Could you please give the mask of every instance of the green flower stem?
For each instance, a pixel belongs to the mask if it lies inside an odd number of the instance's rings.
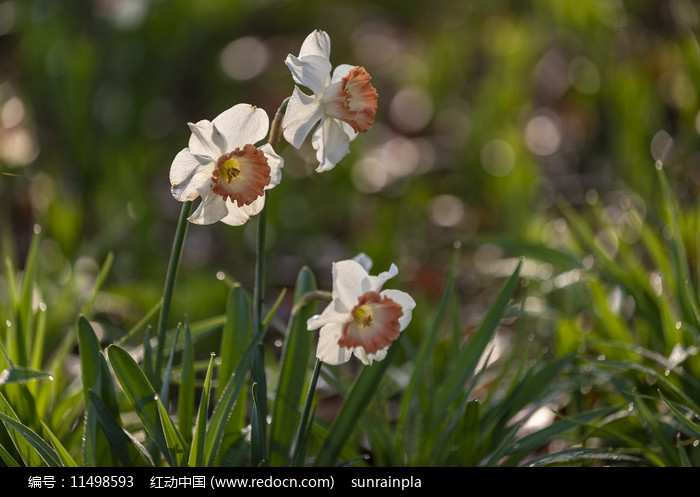
[[[258,216],[258,224],[253,303],[253,336],[259,336],[264,325],[262,316],[264,300],[265,263],[266,243],[267,209],[267,200]],[[267,419],[266,388],[266,381],[264,373],[264,350],[260,348],[254,359],[251,371],[252,382],[257,385],[259,403],[257,407],[260,419]],[[282,131],[282,123],[287,100],[285,100],[280,106],[274,117],[271,127],[268,142],[274,148],[279,142]],[[267,455],[263,452],[256,455],[258,464],[265,464]],[[264,440],[266,425],[260,426],[261,436]],[[259,449],[264,451],[264,446]]]
[[[266,211],[268,207],[264,206],[258,217],[258,231],[253,304],[253,336],[261,336],[263,326],[262,311],[264,300],[264,270],[266,235]],[[256,385],[257,395],[256,410],[259,419],[265,420],[267,416],[267,402],[266,380],[264,372],[264,350],[261,344],[253,358],[251,369],[252,384]],[[250,456],[255,458],[254,465],[266,465],[267,456],[263,444],[255,444],[258,451]],[[258,427],[258,434],[259,440],[265,440],[266,425],[261,423]]]
[[[253,332],[254,336],[258,334],[262,326],[262,311],[264,295],[264,264],[266,240],[267,208],[267,199],[258,217],[257,247],[256,260],[253,305]],[[285,99],[280,106],[275,115],[271,125],[268,143],[274,148],[278,145],[282,132],[282,124],[284,117],[284,112],[288,99]]]
[[[257,335],[262,326],[262,311],[264,300],[264,282],[266,231],[266,215],[267,207],[265,204],[258,217],[257,247],[256,254],[255,277],[254,283],[253,304],[253,336]]]
[[[192,205],[192,201],[188,201],[183,204],[174,239],[167,272],[165,282],[157,329],[158,345],[156,357],[156,365],[155,369],[157,386],[155,385],[156,390],[160,390],[160,374],[164,354],[165,344],[165,337],[170,306],[177,271],[180,261],[188,224],[187,220],[190,214]]]

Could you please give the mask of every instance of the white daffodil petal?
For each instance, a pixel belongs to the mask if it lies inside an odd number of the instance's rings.
[[[213,137],[214,133],[218,133],[211,122],[207,120],[202,120],[196,123],[187,123],[192,133],[189,142],[189,149],[191,154],[196,157],[198,156],[207,158],[213,161],[217,160],[223,152],[219,144],[214,143]],[[224,140],[216,140],[220,142]]]
[[[250,204],[239,207],[236,203],[229,200],[225,201],[228,211],[227,215],[221,219],[223,223],[234,226],[239,226],[244,224],[263,209],[265,202],[265,198],[263,194]]]
[[[339,121],[333,118],[325,118],[321,120],[321,125],[314,132],[312,136],[312,146],[317,151],[316,155],[319,165],[315,171],[324,172],[333,169],[342,158],[349,153],[349,137],[345,132]]]
[[[349,138],[349,142],[351,142],[357,137],[359,133],[355,131],[354,130],[349,124],[345,122],[340,122],[341,126],[343,130],[348,137]]]
[[[272,188],[280,183],[282,175],[282,169],[284,165],[283,158],[275,152],[271,144],[267,143],[258,148],[266,155],[268,165],[270,168],[270,183],[265,188],[266,190]]]
[[[392,289],[387,289],[380,292],[381,297],[387,297],[397,303],[402,307],[402,315],[399,319],[400,330],[403,331],[409,324],[412,318],[412,311],[415,307],[416,303],[412,297],[403,291]]]
[[[372,259],[363,252],[361,252],[351,259],[356,262],[357,262],[369,273],[372,267],[373,263]]]
[[[356,347],[352,349],[352,353],[365,365],[372,365],[373,355],[368,355],[365,350],[361,347]]]
[[[169,177],[171,185],[176,186],[182,182],[190,179],[196,172],[201,163],[191,154],[188,148],[185,148],[177,154],[172,163],[170,170]]]
[[[370,366],[371,365],[373,361],[382,361],[387,355],[389,348],[388,346],[387,348],[380,350],[373,354],[368,354],[367,357],[369,361]]]
[[[221,220],[229,213],[225,202],[222,197],[210,192],[207,194],[202,196],[202,201],[196,210],[188,219],[193,224],[205,225],[212,224]]]
[[[202,185],[208,185],[211,181],[211,171],[207,168],[200,167],[191,177],[176,185],[171,185],[171,193],[176,200],[183,202],[193,200],[199,196],[199,192],[202,188]]]
[[[171,194],[179,201],[187,201],[195,199],[198,195],[198,189],[211,178],[211,171],[206,167],[202,167],[198,159],[191,154],[188,147],[179,152],[176,156],[172,163],[169,176],[171,184]]]
[[[314,97],[308,96],[295,87],[292,95],[288,103],[283,124],[284,127],[283,134],[286,140],[296,148],[299,149],[307,136],[323,115],[321,105]]]
[[[334,302],[330,302],[321,313],[311,317],[307,321],[307,330],[314,330],[333,322],[345,322],[349,317],[349,312],[340,312],[337,308]]]
[[[247,144],[255,144],[265,138],[269,127],[269,118],[267,114],[264,110],[248,104],[237,104],[218,115],[213,121],[213,124],[217,130],[220,130],[225,139],[227,151],[231,151],[237,148],[241,148]]]
[[[355,66],[347,64],[341,64],[334,69],[332,74],[331,83],[336,83],[342,80]]]
[[[337,365],[342,364],[348,361],[352,355],[351,351],[338,345],[338,341],[342,333],[342,323],[332,323],[320,328],[316,357],[323,362],[332,365]]]
[[[362,287],[367,286],[366,280],[368,276],[367,273],[359,263],[352,260],[345,260],[334,263],[332,271],[333,277],[333,288],[332,292],[333,298],[339,299],[348,309],[352,309],[356,305],[358,298],[366,292]]]
[[[398,269],[395,264],[392,263],[389,270],[381,273],[376,276],[368,276],[370,284],[370,288],[364,291],[372,291],[379,292],[385,282],[394,277],[398,274]]]
[[[292,55],[288,55],[285,62],[290,71],[295,82],[300,85],[307,87],[318,97],[323,93],[325,89],[330,83],[331,63],[326,59],[322,57],[313,55],[299,59]]]
[[[325,32],[321,30],[316,30],[308,35],[302,44],[299,55],[299,58],[311,55],[321,56],[327,59],[330,57],[330,53],[331,43],[329,35]]]

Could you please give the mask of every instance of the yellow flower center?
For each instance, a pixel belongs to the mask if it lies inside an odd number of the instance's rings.
[[[365,305],[354,307],[352,312],[356,323],[366,327],[372,325],[372,316],[371,309]]]
[[[240,162],[236,158],[232,157],[222,163],[219,169],[219,178],[228,183],[231,183],[240,173]]]

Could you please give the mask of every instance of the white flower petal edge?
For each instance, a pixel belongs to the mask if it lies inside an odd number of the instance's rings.
[[[341,122],[335,119],[323,117],[320,124],[313,133],[311,142],[313,148],[317,151],[316,156],[319,165],[316,170],[318,172],[324,172],[333,169],[338,162],[350,152],[350,138]]]
[[[316,124],[323,118],[323,114],[320,103],[314,97],[305,95],[298,87],[294,87],[292,96],[289,101],[287,107],[284,120],[284,127],[283,134],[286,140],[296,148],[299,149],[308,135]]]
[[[410,323],[416,302],[406,293],[398,290],[381,290],[382,285],[399,272],[393,263],[390,269],[376,276],[369,275],[366,269],[372,266],[372,260],[364,254],[359,254],[354,259],[342,261],[333,264],[333,281],[332,300],[322,312],[307,321],[307,328],[311,330],[320,329],[316,357],[327,364],[337,365],[348,361],[353,354],[365,365],[371,365],[373,361],[385,359],[389,346]]]
[[[372,259],[363,252],[361,252],[352,258],[353,261],[357,262],[364,268],[366,272],[370,271],[373,265]]]
[[[328,34],[321,30],[316,30],[309,35],[308,35],[302,44],[299,56],[299,58],[310,55],[316,55],[324,57],[328,59],[330,55],[331,42]]]
[[[204,120],[188,124],[192,133],[187,147],[179,152],[173,161],[170,171],[171,193],[179,201],[191,201],[201,196],[202,201],[188,220],[194,224],[210,224],[220,221],[230,225],[242,225],[262,210],[265,201],[264,192],[280,183],[283,160],[268,143],[256,149],[255,144],[268,135],[269,119],[265,111],[249,104],[237,104],[218,115],[213,121]]]

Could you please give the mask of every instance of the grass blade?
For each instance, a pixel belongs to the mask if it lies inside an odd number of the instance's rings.
[[[178,409],[179,431],[186,443],[192,443],[192,432],[194,409],[195,382],[194,359],[194,353],[189,324],[186,317],[184,324],[184,346],[182,356],[182,362],[180,382],[180,387],[178,395]]]
[[[8,467],[21,467],[20,463],[16,460],[2,444],[0,444],[0,458],[4,463]]]
[[[24,465],[29,467],[42,465],[43,461],[41,457],[37,453],[29,442],[15,430],[7,429],[7,436],[11,439],[18,456],[22,461]],[[6,398],[0,392],[0,413],[21,424],[19,418]],[[2,428],[5,429],[7,424],[4,424]]]
[[[166,409],[163,404],[159,399],[157,403],[158,411],[169,452],[172,454],[177,466],[182,467],[186,467],[189,453],[189,448],[170,418]]]
[[[452,258],[448,276],[436,314],[430,329],[426,335],[420,349],[410,380],[404,393],[398,418],[396,433],[398,437],[405,437],[404,428],[408,420],[408,416],[412,404],[416,402],[418,397],[416,393],[419,383],[425,379],[425,373],[429,360],[433,355],[437,342],[439,331],[445,318],[453,287],[456,274],[456,269],[459,258],[459,247],[456,247]],[[401,439],[394,442],[399,444],[403,443]]]
[[[203,467],[205,463],[205,445],[207,430],[207,420],[212,378],[214,365],[214,354],[211,355],[204,383],[196,421],[194,429],[194,433],[188,462],[190,466],[199,467]]]
[[[175,281],[187,230],[189,224],[187,220],[190,214],[192,206],[192,201],[188,201],[183,203],[174,239],[165,281],[156,333],[158,340],[158,344],[156,352],[154,375],[154,380],[159,379],[165,347],[165,343],[167,324]]]
[[[81,315],[78,324],[78,342],[83,390],[83,398],[86,406],[89,401],[89,391],[91,390],[100,397],[115,419],[119,419],[119,411],[114,384],[95,332],[87,319]]]
[[[390,348],[385,359],[370,366],[365,366],[355,382],[347,398],[329,431],[328,435],[319,451],[314,466],[330,466],[334,464],[345,443],[352,433],[363,412],[369,403],[392,360],[397,349],[396,341]]]
[[[40,239],[40,232],[35,226],[35,231],[31,241],[22,276],[19,297],[16,308],[16,325],[10,328],[11,333],[7,337],[7,349],[16,365],[21,366],[27,366],[30,360],[27,354],[27,348],[31,343],[33,336],[33,293],[35,289],[35,284],[37,269],[37,258]]]
[[[114,345],[110,345],[107,350],[111,365],[130,403],[143,423],[147,432],[169,465],[173,466],[177,464],[176,459],[168,448],[159,414],[157,405],[158,399],[155,391],[143,372],[126,350]]]
[[[252,383],[252,390],[253,408],[251,416],[251,431],[250,454],[251,463],[253,467],[267,466],[266,453],[266,421],[264,417],[264,410],[260,408],[261,394],[256,383]],[[260,344],[258,350],[263,346]]]
[[[114,417],[110,410],[99,396],[94,391],[90,390],[89,395],[89,415],[93,416],[104,434],[114,455],[124,467],[145,466],[151,465],[151,461],[145,451],[140,449],[134,442],[125,432],[117,418]],[[95,464],[95,466],[100,466],[100,464]]]
[[[30,428],[20,422],[5,414],[0,411],[0,419],[5,425],[10,427],[16,431],[29,442],[29,443],[46,464],[51,467],[58,467],[62,466],[60,458],[54,449]]]
[[[224,390],[220,397],[212,415],[205,446],[206,455],[205,457],[207,466],[213,466],[226,431],[227,422],[232,411],[236,404],[243,386],[252,362],[254,351],[265,335],[266,328],[262,327],[252,339],[241,358],[233,374],[228,381]]]
[[[228,294],[226,306],[226,320],[222,334],[220,350],[222,355],[218,373],[220,387],[217,392],[217,399],[223,395],[225,381],[233,375],[237,365],[241,360],[244,352],[249,343],[252,332],[251,310],[244,290],[239,284],[235,284]],[[243,385],[241,389],[240,400],[235,406],[229,419],[226,438],[239,434],[246,424],[247,385]]]
[[[110,251],[107,255],[105,260],[98,274],[95,282],[88,297],[82,306],[80,314],[87,316],[91,311],[94,301],[109,273],[114,259],[114,254]]]
[[[456,363],[456,367],[447,377],[438,391],[436,397],[435,412],[444,412],[450,403],[456,399],[463,390],[464,386],[473,373],[480,359],[493,336],[499,324],[514,293],[517,284],[522,261],[521,259],[517,266],[490,308],[480,326],[467,344],[460,352]]]
[[[176,347],[179,337],[181,327],[179,323],[176,330],[175,338],[172,344],[171,349],[166,368],[160,392],[160,400],[163,405],[167,407],[169,400],[170,380],[171,376]]]
[[[505,454],[509,456],[508,465],[516,464],[527,456],[533,453],[540,447],[542,447],[555,437],[571,429],[601,418],[605,417],[620,410],[620,407],[606,407],[597,410],[580,413],[568,418],[563,419],[533,433],[527,435],[517,440],[517,445],[513,444]]]
[[[700,438],[700,425],[694,423],[690,420],[670,401],[659,391],[660,396],[663,401],[671,411],[687,430],[687,434],[693,437]],[[692,414],[697,417],[697,412]]]
[[[272,420],[270,430],[270,464],[275,467],[289,463],[291,445],[294,438],[299,421],[301,400],[302,394],[307,383],[308,367],[314,344],[314,334],[308,331],[306,324],[307,320],[316,313],[316,303],[312,301],[295,311],[290,317],[272,414]],[[302,268],[298,275],[295,288],[295,306],[307,293],[316,290],[315,280],[311,271],[307,268]],[[314,392],[309,392],[312,397]]]
[[[292,466],[301,466],[305,457],[305,453],[309,443],[309,437],[312,427],[314,413],[310,413],[318,378],[322,363],[317,358],[311,380],[308,388],[307,395],[298,428],[294,445],[294,451],[292,457]],[[311,418],[311,423],[308,422]]]
[[[99,417],[96,412],[97,408],[96,401],[91,401],[91,395],[99,399],[99,406],[104,408],[109,414],[109,418],[119,425],[119,409],[116,397],[113,381],[94,330],[86,318],[82,315],[78,321],[78,342],[81,370],[83,400],[87,410],[84,427],[83,457],[86,465],[91,466],[106,466],[116,464],[120,446],[109,440],[104,431],[106,425],[98,423]],[[106,423],[107,414],[101,417]]]
[[[49,373],[43,371],[39,371],[29,368],[16,366],[3,370],[0,374],[0,385],[16,383],[25,383],[42,379],[53,379]]]

